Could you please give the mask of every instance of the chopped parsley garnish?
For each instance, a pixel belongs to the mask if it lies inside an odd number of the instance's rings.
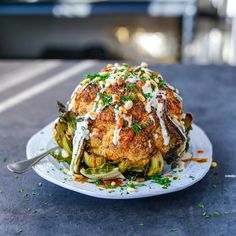
[[[147,80],[143,75],[142,77],[141,75],[140,80],[146,81]]]
[[[136,87],[135,84],[130,84],[126,86],[125,87],[126,90],[134,92]]]
[[[109,79],[110,74],[108,73],[107,73],[103,75],[100,75],[101,79],[101,80],[105,81],[108,77]]]
[[[127,184],[128,187],[136,189],[134,188],[136,188],[136,184],[131,181],[130,180]]]
[[[162,177],[161,175],[157,174],[155,174],[155,175],[151,177],[152,182],[162,185],[162,188],[166,189],[170,186],[171,180],[168,178]]]
[[[135,103],[139,102],[137,101],[139,100],[135,97],[133,96],[135,95],[131,94],[126,96],[124,95],[120,96],[120,101],[122,102],[126,102],[130,100],[131,100]]]
[[[95,74],[88,74],[86,75],[86,79],[90,79],[90,81],[94,79],[96,79],[94,78],[101,76],[97,73],[93,73]]]
[[[150,125],[150,122],[148,120],[145,125],[147,127],[151,126]]]
[[[132,126],[133,131],[137,134],[140,134],[141,129],[141,125],[138,123],[134,124]]]
[[[103,102],[103,104],[105,107],[109,105],[112,101],[112,96],[103,94],[101,93],[99,93],[99,95]]]
[[[159,76],[155,74],[152,74],[151,77],[153,79],[157,78]]]
[[[120,97],[120,101],[125,102],[131,100],[132,100],[133,96],[134,95],[130,95],[126,96],[123,95]]]
[[[122,75],[123,78],[128,79],[128,75],[126,74]]]
[[[154,92],[155,89],[155,85],[151,84],[151,87]]]
[[[127,63],[123,63],[122,66],[126,68],[128,67],[128,64]]]
[[[115,185],[107,184],[107,186],[109,189],[113,189],[117,187]]]
[[[88,182],[95,183],[97,186],[102,184],[102,181],[101,180],[89,179],[88,178]]]
[[[165,85],[166,85],[166,82],[164,80],[160,80],[158,86],[160,88]]]
[[[87,129],[87,128],[83,126],[81,127],[82,131],[86,131]]]
[[[145,94],[142,95],[146,98],[145,99],[151,98],[152,97],[150,93],[147,93]]]
[[[195,179],[195,177],[191,175],[188,177],[193,180]]]
[[[124,121],[124,127],[127,127],[128,126],[128,122],[126,121]]]
[[[95,104],[94,110],[95,112],[98,107],[98,101],[96,101]]]
[[[136,72],[134,70],[130,70],[130,73],[135,76],[136,76]]]

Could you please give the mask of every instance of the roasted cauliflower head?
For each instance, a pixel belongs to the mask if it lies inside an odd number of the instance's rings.
[[[80,173],[97,178],[109,178],[109,173],[116,171],[112,178],[118,178],[123,177],[129,172],[134,172],[139,173],[145,176],[150,176],[159,173],[163,170],[165,163],[175,166],[182,153],[187,149],[188,143],[188,132],[191,126],[192,118],[190,113],[184,113],[183,109],[182,100],[177,89],[167,83],[159,73],[149,69],[146,63],[143,63],[139,66],[130,66],[126,64],[109,64],[98,73],[87,75],[75,90],[66,106],[59,103],[61,114],[54,127],[54,136],[59,145],[67,152],[67,159],[69,159],[71,173]],[[108,173],[108,177],[104,177],[104,173]]]

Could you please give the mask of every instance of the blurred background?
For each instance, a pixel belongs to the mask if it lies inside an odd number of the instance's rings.
[[[164,0],[142,1],[106,1],[52,0],[0,0],[0,59],[102,59],[146,61],[150,63],[220,64],[227,64],[236,65],[236,0]]]

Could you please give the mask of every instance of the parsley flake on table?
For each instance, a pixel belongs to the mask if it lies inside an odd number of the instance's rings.
[[[222,214],[218,211],[214,211],[213,214],[213,216],[220,216]]]
[[[178,228],[173,228],[169,229],[169,232],[176,232],[180,229]]]
[[[202,216],[207,219],[211,216],[206,212],[203,212],[202,215]]]
[[[228,188],[224,188],[224,192],[228,192]]]
[[[20,187],[18,190],[19,193],[23,193],[24,192],[24,188]]]
[[[24,230],[20,229],[16,231],[16,235],[20,235],[23,231]]]
[[[199,208],[205,208],[204,204],[202,203],[198,203],[197,206]]]

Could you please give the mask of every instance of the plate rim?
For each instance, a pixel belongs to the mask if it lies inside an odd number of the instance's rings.
[[[190,187],[203,179],[209,171],[210,170],[213,154],[213,149],[212,144],[208,136],[204,130],[200,127],[194,123],[192,126],[198,129],[203,133],[209,144],[209,150],[211,154],[212,155],[208,157],[209,160],[207,164],[208,164],[205,168],[203,173],[202,174],[199,178],[196,178],[186,185],[180,185],[173,189],[165,189],[165,191],[154,191],[150,192],[142,193],[138,195],[134,194],[119,195],[107,194],[103,194],[99,192],[94,192],[83,189],[70,185],[69,186],[66,182],[64,183],[47,174],[42,172],[38,169],[34,167],[31,168],[39,175],[39,176],[48,181],[56,185],[75,192],[98,198],[109,199],[114,199],[118,200],[127,199],[133,199],[151,197],[167,194],[176,192],[187,188]],[[30,148],[31,144],[34,140],[42,131],[43,130],[52,125],[55,121],[53,121],[41,129],[33,135],[31,137],[28,141],[26,147],[26,155],[27,159],[28,159],[34,158],[29,154],[31,153]]]

